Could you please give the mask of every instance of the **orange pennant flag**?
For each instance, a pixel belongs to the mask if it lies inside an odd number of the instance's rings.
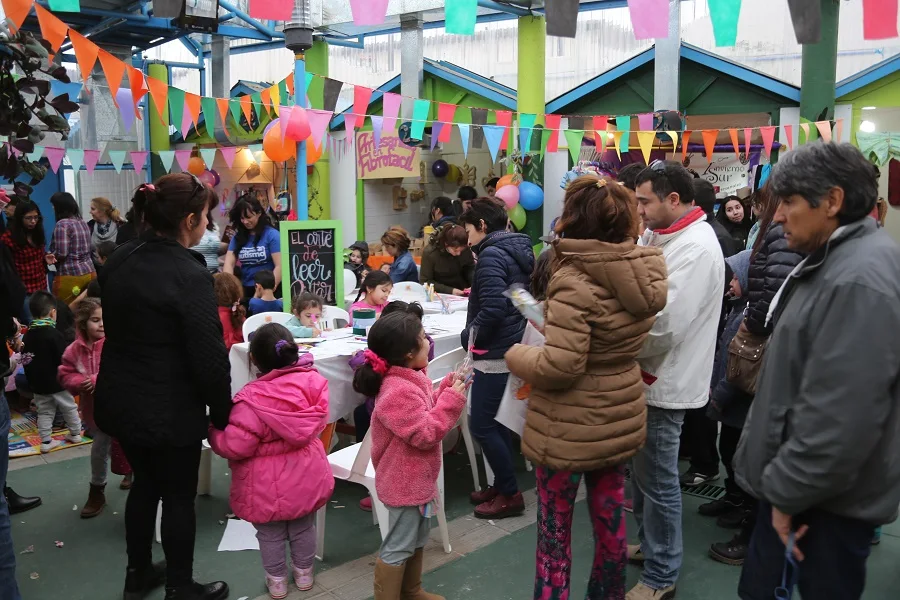
[[[98,59],[99,47],[91,41],[74,30],[70,30],[69,35],[81,74],[82,80],[87,81]]]
[[[819,121],[815,123],[816,127],[825,143],[831,142],[832,136],[831,125],[831,121]]]
[[[126,66],[124,62],[103,49],[99,49],[98,57],[106,77],[110,92],[114,103],[117,103],[116,99],[125,71]]]
[[[147,77],[146,82],[148,84],[149,92],[156,107],[160,120],[164,126],[168,126],[165,116],[165,111],[168,104],[168,86],[167,82],[151,77]]]
[[[137,68],[129,67],[128,72],[133,101],[136,106],[147,93],[148,89],[143,72]],[[140,113],[138,112],[138,118],[140,118]]]
[[[58,51],[66,36],[68,31],[68,26],[50,12],[38,4],[34,5],[41,32],[41,36],[51,44],[51,49],[54,53]]]
[[[295,93],[294,82],[294,73],[290,73],[285,80],[287,90],[288,90],[289,94],[293,97]]]
[[[230,110],[229,103],[229,99],[225,98],[217,98],[216,101],[223,123],[223,124],[227,124],[227,118]]]
[[[691,130],[685,130],[682,135],[682,139],[681,158],[683,164],[687,159],[687,154],[689,141],[691,136],[692,132]]]
[[[195,126],[198,125],[199,117],[201,109],[201,97],[192,93],[186,92],[185,95],[185,105],[188,110],[193,122]]]
[[[718,129],[711,129],[707,130],[702,130],[702,134],[703,142],[706,152],[707,161],[711,162],[712,156],[719,131]]]
[[[740,158],[740,148],[738,136],[738,132],[735,128],[730,128],[729,131],[730,136],[733,146],[736,158],[739,160]]]
[[[2,0],[2,4],[6,18],[14,25],[14,29],[18,32],[31,10],[33,0]]]
[[[243,113],[247,121],[248,125],[247,124],[248,129],[252,130],[252,113],[251,98],[248,94],[240,97],[240,102]]]
[[[834,133],[834,140],[838,143],[842,143],[843,119],[837,119],[835,124]]]
[[[263,105],[266,107],[267,111],[271,111],[271,103],[272,105],[271,99],[270,88],[265,88],[267,89],[262,90],[260,94]]]

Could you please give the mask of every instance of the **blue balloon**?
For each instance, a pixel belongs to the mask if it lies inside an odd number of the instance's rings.
[[[535,210],[541,207],[544,201],[544,193],[540,186],[530,182],[523,182],[518,186],[519,192],[519,203],[525,210]]]

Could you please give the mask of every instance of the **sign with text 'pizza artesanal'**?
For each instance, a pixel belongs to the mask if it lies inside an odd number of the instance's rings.
[[[342,307],[344,295],[343,286],[343,254],[341,222],[330,221],[308,221],[284,222],[280,223],[283,281],[287,284],[284,301],[285,310],[289,312],[292,299],[304,292],[311,292],[321,297],[326,305]]]

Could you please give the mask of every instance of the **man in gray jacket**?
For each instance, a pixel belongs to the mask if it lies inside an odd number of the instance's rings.
[[[812,143],[788,153],[774,166],[769,185],[780,203],[773,222],[782,224],[789,247],[810,254],[794,270],[772,302],[768,317],[776,326],[767,346],[755,396],[734,461],[738,483],[760,500],[760,510],[737,591],[743,600],[772,599],[774,589],[781,584],[786,544],[796,539],[793,555],[801,567],[788,569],[789,579],[797,578],[802,598],[853,600],[861,597],[865,583],[865,565],[875,527],[895,520],[900,502],[900,335],[900,247],[867,216],[878,198],[875,168],[850,144]]]

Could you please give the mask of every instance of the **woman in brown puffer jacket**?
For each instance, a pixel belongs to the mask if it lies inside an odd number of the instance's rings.
[[[582,475],[586,476],[588,503],[595,535],[595,554],[587,598],[624,598],[626,551],[624,508],[624,464],[644,443],[646,435],[646,413],[643,378],[636,359],[658,313],[666,305],[667,273],[661,249],[636,246],[633,235],[635,224],[627,192],[617,182],[584,176],[574,181],[567,190],[563,213],[555,231],[562,237],[554,243],[556,262],[546,301],[545,347],[541,348],[516,345],[505,354],[511,372],[532,385],[521,450],[537,465],[538,535],[536,566],[535,597],[567,597],[571,564],[570,544],[572,516],[577,488]]]

